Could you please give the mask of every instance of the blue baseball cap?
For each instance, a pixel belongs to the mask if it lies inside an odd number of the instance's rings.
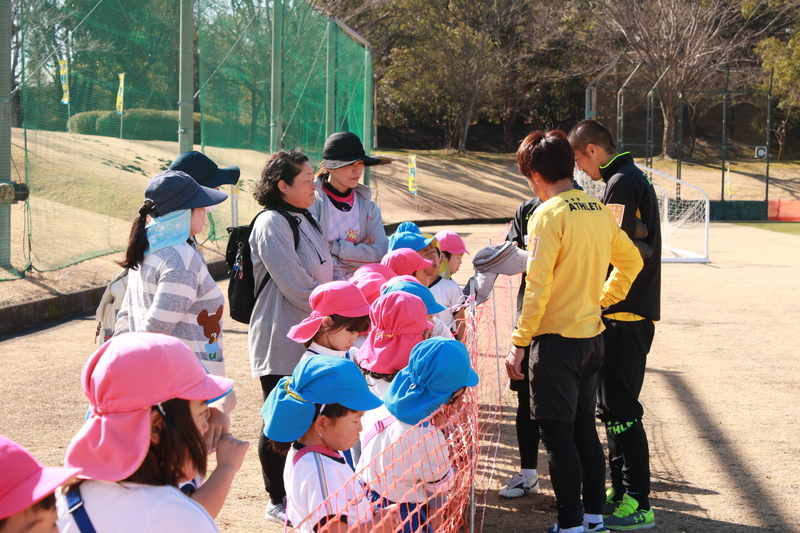
[[[458,341],[441,337],[434,337],[417,344],[411,351],[408,366],[399,371],[383,396],[387,410],[399,420],[408,424],[415,425],[429,416],[440,407],[449,401],[453,394],[463,387],[474,387],[480,382],[476,372],[471,368],[469,355],[465,346]]]
[[[386,294],[395,291],[404,291],[419,297],[425,303],[428,315],[436,314],[445,310],[446,307],[437,302],[432,292],[426,287],[419,282],[402,280],[392,281],[390,280],[386,285],[381,294]]]
[[[301,361],[295,369],[291,377],[282,378],[268,396],[261,411],[265,426],[264,433],[269,439],[279,442],[291,442],[301,437],[312,425],[317,404],[329,404],[338,403],[349,409],[356,411],[367,411],[381,406],[383,402],[369,390],[365,378],[355,363],[345,358],[323,355],[315,355]]]
[[[178,170],[187,174],[204,187],[215,188],[225,184],[235,185],[238,181],[240,176],[240,168],[233,166],[225,168],[219,168],[217,164],[201,152],[195,151],[188,151],[179,155],[168,167],[171,170]]]
[[[166,170],[151,178],[145,190],[145,200],[150,200],[153,204],[154,216],[162,217],[174,211],[213,206],[219,204],[229,196],[224,192],[202,186],[186,173],[175,170]]]
[[[435,238],[434,236],[427,238],[418,232],[408,231],[399,231],[389,236],[389,244],[388,251],[393,251],[402,248],[410,248],[416,251],[420,251],[431,243]]]

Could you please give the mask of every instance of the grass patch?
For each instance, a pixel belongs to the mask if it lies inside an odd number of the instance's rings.
[[[800,222],[731,222],[733,224],[782,233],[800,236]]]

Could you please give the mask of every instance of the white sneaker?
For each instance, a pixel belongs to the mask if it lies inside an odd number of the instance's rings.
[[[286,506],[284,502],[274,503],[270,501],[268,504],[265,514],[265,519],[270,521],[275,522],[282,524],[286,523]]]
[[[499,490],[499,496],[505,498],[511,499],[520,497],[530,493],[535,493],[539,491],[539,480],[537,474],[532,480],[520,473],[516,473],[512,478],[508,480],[505,487]]]

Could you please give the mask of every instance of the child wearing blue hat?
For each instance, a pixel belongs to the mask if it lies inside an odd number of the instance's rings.
[[[408,366],[399,371],[383,397],[384,405],[366,414],[363,420],[364,429],[360,433],[362,453],[357,466],[362,481],[380,494],[384,505],[398,504],[404,532],[420,531],[433,532],[428,516],[452,484],[453,476],[447,440],[443,432],[430,423],[424,421],[443,406],[456,404],[468,387],[475,387],[480,379],[470,365],[469,355],[463,343],[450,339],[434,337],[417,344],[411,352]]]
[[[267,398],[262,409],[265,436],[276,443],[290,443],[284,471],[284,481],[287,493],[287,519],[304,533],[315,531],[325,526],[327,531],[391,531],[394,527],[389,510],[374,512],[369,494],[359,483],[350,467],[339,452],[350,448],[357,442],[364,412],[382,406],[382,401],[370,392],[363,376],[355,363],[343,358],[325,355],[319,355],[301,360],[291,376],[282,378]]]
[[[403,291],[417,296],[422,299],[426,306],[429,317],[434,326],[432,336],[444,337],[450,339],[454,338],[451,329],[439,319],[437,315],[442,312],[447,310],[441,303],[437,302],[435,297],[430,289],[421,283],[398,277],[390,280],[383,286],[381,293],[386,294],[396,291]]]

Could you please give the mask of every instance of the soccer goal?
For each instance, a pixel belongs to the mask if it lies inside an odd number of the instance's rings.
[[[654,169],[637,164],[649,177],[657,194],[661,221],[662,239],[662,262],[681,262],[704,263],[710,262],[709,253],[709,222],[710,204],[709,197],[701,188]],[[594,182],[584,172],[578,172],[578,181],[586,193],[600,199],[605,186],[601,181]]]

